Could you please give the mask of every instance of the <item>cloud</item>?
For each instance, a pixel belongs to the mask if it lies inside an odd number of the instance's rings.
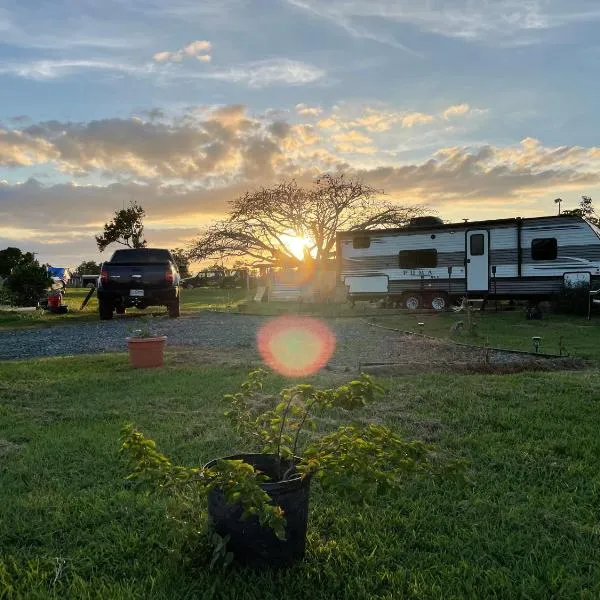
[[[320,107],[310,107],[305,104],[301,103],[296,105],[296,111],[299,115],[303,116],[314,117],[318,117],[324,110]]]
[[[372,154],[376,153],[376,149],[372,144],[372,139],[369,137],[355,130],[351,130],[344,133],[336,134],[331,137],[332,141],[335,142],[337,151],[343,153]]]
[[[323,3],[312,0],[307,1],[303,0],[287,0],[288,4],[305,11],[314,16],[325,19],[334,25],[343,29],[350,35],[355,38],[368,40],[387,45],[403,51],[413,56],[423,58],[422,54],[404,45],[395,38],[387,33],[382,31],[374,31],[358,23],[349,16],[346,15],[344,10],[337,10],[334,6],[330,7]],[[351,9],[349,13],[351,16]]]
[[[462,104],[454,105],[449,107],[443,112],[443,116],[447,121],[453,117],[460,116],[464,115],[470,111],[469,105],[465,103]]]
[[[211,42],[204,40],[198,40],[190,43],[176,51],[162,51],[158,52],[153,55],[153,60],[158,63],[175,62],[180,62],[185,58],[195,58],[200,61],[205,62],[210,62],[211,58],[210,52],[212,48]]]
[[[260,88],[275,85],[303,85],[316,82],[324,78],[326,74],[323,69],[300,61],[282,58],[278,58],[251,62],[226,69],[204,72],[198,77],[234,83],[242,83],[251,88]]]
[[[0,130],[0,166],[12,167],[50,164],[58,171],[81,177],[94,173],[112,177],[134,177],[148,179],[201,179],[212,177],[230,180],[247,171],[257,175],[262,167],[266,176],[273,171],[271,163],[281,151],[281,141],[289,135],[292,126],[281,120],[262,120],[249,116],[242,104],[219,107],[197,114],[192,112],[174,119],[168,119],[162,111],[155,109],[140,114],[146,116],[146,121],[141,117],[104,119],[80,123],[51,121],[32,124],[22,129]]]
[[[256,186],[267,185],[285,176],[305,182],[324,170],[354,174],[387,193],[390,201],[428,203],[451,216],[459,205],[471,216],[494,202],[499,207],[520,205],[519,214],[529,203],[529,215],[545,212],[534,204],[538,199],[577,192],[583,193],[600,184],[600,147],[546,146],[536,139],[528,138],[510,146],[450,146],[439,149],[421,160],[392,165],[381,164],[379,157],[370,154],[371,138],[358,130],[338,132],[329,138],[321,138],[320,129],[310,125],[273,122],[267,125],[249,117],[241,107],[222,107],[213,111],[188,133],[189,139],[176,127],[131,130],[120,120],[99,121],[74,127],[80,137],[73,138],[73,128],[63,123],[38,124],[22,135],[3,131],[3,153],[8,146],[12,162],[24,164],[38,153],[52,157],[56,146],[46,147],[45,131],[65,131],[69,147],[74,146],[77,151],[71,158],[85,163],[106,161],[105,154],[111,153],[122,162],[128,155],[132,165],[177,165],[199,134],[221,131],[218,140],[234,139],[235,176],[218,175],[218,168],[198,172],[198,177],[185,182],[167,182],[161,177],[146,181],[124,181],[101,185],[87,185],[71,183],[45,185],[34,179],[21,183],[0,182],[0,240],[21,238],[28,249],[42,252],[41,259],[53,262],[59,257],[73,256],[71,263],[77,263],[82,255],[96,256],[93,237],[115,210],[131,200],[141,202],[148,215],[147,226],[151,243],[183,244],[192,231],[224,213],[230,200]],[[231,161],[230,144],[218,145],[211,151],[214,164]],[[350,158],[346,161],[326,147],[328,141],[337,144]],[[20,142],[21,152],[30,152],[29,158],[15,160],[14,145]],[[190,163],[207,158],[204,153],[189,157]],[[240,143],[240,131],[249,136]],[[373,166],[360,166],[367,159]],[[136,126],[148,125],[134,120]],[[121,142],[115,135],[122,131]],[[206,142],[211,148],[215,140]]]
[[[166,62],[172,60],[172,58],[170,58],[174,55],[170,52],[168,51],[161,51],[163,52],[158,52],[153,55],[153,60],[156,62],[161,63]],[[181,61],[181,58],[177,59]]]
[[[424,162],[396,167],[384,167],[357,171],[368,182],[400,197],[410,197],[441,206],[448,206],[457,201],[476,205],[484,201],[506,201],[538,197],[556,190],[583,190],[600,183],[600,177],[597,172],[598,158],[594,156],[597,149],[576,147],[556,148],[545,148],[540,144],[532,145],[528,140],[518,146],[498,147],[488,145],[474,148],[462,147],[453,147],[441,149]]]
[[[0,66],[0,75],[10,75],[32,80],[49,80],[67,76],[86,70],[122,73],[133,75],[148,75],[154,72],[153,65],[134,65],[119,61],[95,60],[63,59],[51,60],[43,60],[20,62],[3,62]]]
[[[191,57],[197,56],[198,54],[205,53],[211,51],[212,47],[211,42],[204,40],[199,40],[190,43],[183,48],[184,53]]]
[[[18,130],[6,130],[0,129],[0,164],[8,167],[25,166],[49,162],[58,156],[58,153],[51,143],[42,138],[33,136],[29,136]]]
[[[403,115],[401,119],[402,126],[406,128],[410,128],[416,125],[429,123],[433,121],[434,117],[430,115],[418,112],[414,112]]]
[[[406,48],[383,28],[377,26],[395,22],[409,25],[426,32],[467,41],[493,44],[498,43],[519,45],[538,42],[544,33],[576,23],[587,23],[600,20],[600,8],[586,0],[498,0],[481,2],[472,0],[436,0],[430,3],[417,0],[287,0],[289,4],[310,14],[341,26],[352,36],[370,39],[395,47]]]

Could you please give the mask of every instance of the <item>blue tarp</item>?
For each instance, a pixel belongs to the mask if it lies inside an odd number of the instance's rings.
[[[66,268],[54,267],[49,266],[48,271],[51,277],[61,279],[61,280],[65,278],[65,276]]]

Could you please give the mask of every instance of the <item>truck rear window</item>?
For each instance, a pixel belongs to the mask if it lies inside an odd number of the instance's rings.
[[[111,263],[119,264],[132,263],[163,263],[171,261],[171,256],[169,250],[163,249],[147,249],[135,249],[117,250],[115,252],[110,260]]]

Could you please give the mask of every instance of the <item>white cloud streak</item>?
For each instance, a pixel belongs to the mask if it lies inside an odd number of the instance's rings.
[[[300,61],[282,58],[277,58],[238,65],[227,69],[208,71],[196,74],[201,78],[244,84],[251,88],[259,88],[277,85],[301,85],[313,83],[323,79],[326,73],[323,69]]]
[[[400,46],[405,49],[399,42],[377,28],[376,21],[401,23],[414,26],[425,32],[471,41],[520,45],[537,42],[536,35],[574,23],[582,23],[600,20],[600,7],[585,0],[354,0],[286,0],[289,4],[302,9],[313,15],[339,24],[355,37],[363,37],[393,46]]]

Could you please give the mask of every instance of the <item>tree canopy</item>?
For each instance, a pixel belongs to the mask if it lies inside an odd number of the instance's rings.
[[[96,275],[100,273],[100,265],[94,261],[84,261],[75,269],[74,273],[78,276],[87,275]]]
[[[22,252],[19,248],[13,247],[8,247],[5,249],[0,251],[0,277],[5,278],[9,276],[14,268],[20,265],[23,265],[31,263],[35,260],[34,254],[30,252]]]
[[[329,174],[319,177],[310,188],[301,187],[295,180],[283,182],[269,188],[262,188],[248,193],[230,202],[229,216],[211,225],[196,239],[191,248],[190,256],[197,260],[243,257],[251,264],[265,264],[298,266],[303,263],[319,264],[336,257],[336,232],[342,231],[400,227],[407,225],[410,219],[425,213],[422,206],[403,206],[382,200],[380,191],[355,178]]]
[[[179,273],[182,278],[188,277],[190,276],[189,263],[190,262],[189,258],[188,253],[185,249],[181,248],[176,248],[171,250],[171,253],[177,265]]]
[[[116,211],[112,221],[105,223],[103,234],[95,237],[100,253],[109,245],[113,243],[117,243],[132,248],[140,248],[145,247],[147,243],[143,236],[143,232],[144,228],[143,221],[145,214],[143,207],[132,201],[128,207]]]
[[[23,252],[19,249],[10,247],[0,252],[0,264],[2,271],[1,276],[6,278],[3,285],[5,292],[4,299],[17,306],[35,306],[52,282],[51,278],[46,267],[39,264],[32,252]]]
[[[600,226],[600,218],[596,212],[594,207],[592,198],[588,196],[582,196],[580,203],[578,208],[574,209],[568,210],[563,211],[563,214],[576,215],[584,218],[588,221],[597,226]]]

